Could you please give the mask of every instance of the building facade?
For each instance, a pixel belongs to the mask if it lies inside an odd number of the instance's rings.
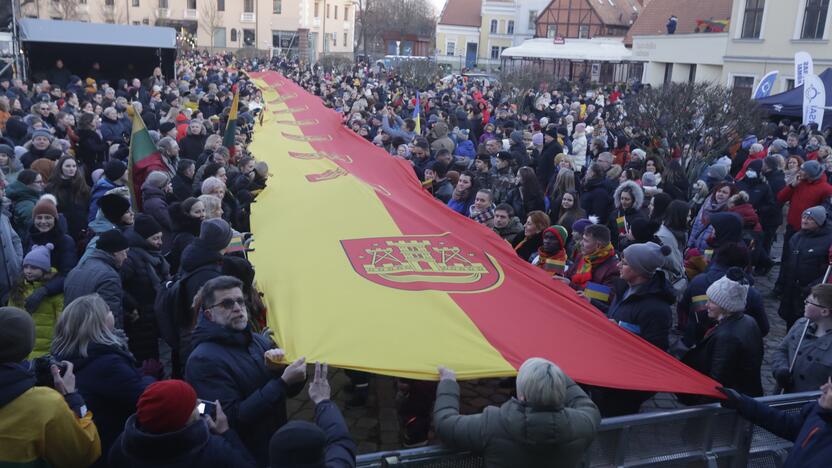
[[[553,38],[558,37],[567,38],[588,39],[596,37],[619,37],[625,35],[642,10],[643,1],[637,0],[551,0],[539,14],[536,21],[536,37],[543,38]]]
[[[307,34],[309,47],[318,54],[324,53],[349,54],[353,52],[355,9],[354,0],[86,0],[68,1],[36,0],[22,6],[22,16],[35,18],[92,22],[170,26],[190,34],[200,48],[229,49],[247,48],[287,53],[298,52],[300,34]]]

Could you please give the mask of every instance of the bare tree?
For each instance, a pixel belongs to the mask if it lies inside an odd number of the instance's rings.
[[[397,74],[403,79],[405,83],[411,83],[418,89],[422,90],[427,88],[431,83],[435,83],[440,77],[441,71],[439,67],[433,60],[420,59],[418,60],[406,60],[400,63],[397,67]]]
[[[23,16],[31,16],[40,17],[40,0],[17,0],[19,8],[18,11],[20,11]]]
[[[701,168],[728,152],[729,147],[747,134],[759,134],[764,118],[762,110],[747,96],[720,85],[712,83],[672,83],[656,88],[646,88],[624,100],[624,104],[613,107],[608,119],[624,126],[644,147],[656,150],[660,148],[690,148],[685,153],[691,156],[683,162],[688,174],[698,175]]]
[[[533,90],[537,91],[545,81],[546,77],[540,72],[540,69],[532,66],[522,66],[520,67],[515,67],[510,70],[501,70],[499,75],[500,85],[503,92],[503,96],[520,108],[528,91]]]
[[[118,24],[127,23],[126,13],[120,7],[118,3],[114,2],[112,5],[104,5],[101,11],[103,20],[108,23]]]
[[[217,4],[217,0],[202,0],[202,7],[199,12],[199,28],[208,35],[208,39],[210,43],[210,50],[213,51],[214,45],[214,31],[223,24],[223,14],[218,9]]]
[[[76,20],[83,19],[83,14],[80,8],[80,0],[52,0],[51,5],[52,11],[56,13],[62,20]]]
[[[437,18],[433,9],[428,0],[354,0],[357,10],[356,18],[358,34],[365,56],[372,52],[378,52],[378,46],[382,37],[385,32],[395,32],[404,35],[412,35],[424,37],[433,37]]]

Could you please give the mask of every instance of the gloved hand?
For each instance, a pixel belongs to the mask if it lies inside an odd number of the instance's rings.
[[[147,359],[142,362],[142,369],[143,375],[153,377],[160,380],[164,377],[164,368],[162,364],[159,360],[153,359]]]
[[[792,385],[793,380],[791,374],[787,368],[778,368],[773,371],[773,375],[779,386],[783,389],[789,389]]]
[[[48,292],[45,288],[41,287],[33,291],[31,295],[25,300],[25,309],[32,315],[38,308],[41,303],[48,295]]]
[[[738,409],[739,403],[741,396],[738,392],[732,389],[723,387],[717,387],[715,388],[726,396],[726,400],[720,401],[720,405],[725,408],[732,409]]]

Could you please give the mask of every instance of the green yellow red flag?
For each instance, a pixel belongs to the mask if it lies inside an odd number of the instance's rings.
[[[128,160],[128,187],[131,197],[131,203],[135,210],[140,209],[141,193],[141,187],[148,174],[155,168],[164,167],[159,153],[140,115],[131,105],[128,109],[128,114],[131,118],[132,126]]]
[[[419,379],[436,379],[438,365],[454,368],[461,379],[514,375],[525,359],[539,355],[555,362],[580,383],[618,388],[703,394],[719,397],[715,383],[632,333],[616,325],[551,274],[520,259],[506,242],[486,227],[448,209],[422,188],[410,162],[394,157],[342,126],[340,115],[324,107],[320,100],[275,72],[251,73],[271,106],[250,147],[255,156],[266,161],[274,175],[253,206],[254,251],[250,253],[269,311],[268,319],[276,340],[290,359],[305,356],[308,361],[324,361],[338,367]]]
[[[239,87],[235,85],[233,88],[233,97],[231,106],[222,142],[223,146],[228,149],[232,159],[235,155],[235,138],[237,125],[239,102]]]

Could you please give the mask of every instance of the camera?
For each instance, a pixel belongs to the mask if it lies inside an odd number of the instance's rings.
[[[211,417],[212,419],[216,419],[216,403],[206,400],[200,399],[199,398],[197,407],[200,415],[207,416]]]
[[[32,369],[35,375],[36,381],[36,386],[41,386],[54,388],[54,379],[51,370],[51,366],[54,365],[58,367],[61,376],[63,376],[67,370],[67,366],[61,362],[57,360],[50,353],[36,358],[32,362]]]

